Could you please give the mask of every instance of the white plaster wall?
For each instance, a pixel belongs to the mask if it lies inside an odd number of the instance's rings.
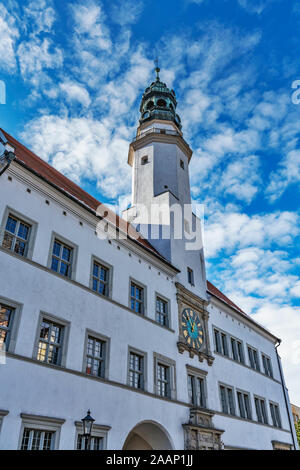
[[[58,276],[0,250],[0,295],[23,305],[15,353],[28,358],[32,358],[38,319],[41,310],[71,322],[66,368],[82,372],[85,332],[87,328],[111,338],[108,379],[125,385],[127,380],[127,357],[129,345],[146,352],[148,358],[147,390],[153,394],[153,352],[164,355],[176,361],[177,400],[188,403],[186,363],[208,371],[208,407],[220,411],[217,382],[222,381],[279,402],[283,425],[287,429],[285,410],[280,393],[280,385],[263,376],[223,358],[217,357],[212,367],[189,357],[187,353],[179,354],[177,349],[178,329],[178,312],[174,279],[162,269],[132,251],[126,245],[97,239],[93,229],[84,221],[80,227],[78,215],[71,212],[72,204],[66,199],[65,209],[47,195],[39,192],[32,186],[31,195],[25,191],[28,185],[20,182],[12,172],[13,182],[8,182],[6,173],[1,177],[0,192],[0,221],[7,205],[38,222],[38,227],[32,260],[43,266],[47,265],[52,230],[79,246],[75,280],[88,288],[91,265],[91,256],[95,255],[113,266],[113,299],[126,307],[129,303],[129,280],[130,276],[147,286],[147,316],[155,320],[155,292],[159,293],[170,300],[172,331],[160,327],[118,305]],[[0,409],[9,410],[9,414],[4,418],[0,438],[0,449],[13,449],[17,447],[21,425],[20,412],[67,419],[62,428],[60,448],[74,448],[75,430],[74,421],[79,420],[90,406],[97,423],[112,426],[108,439],[108,449],[121,448],[130,430],[141,421],[148,420],[156,421],[167,429],[177,450],[183,448],[183,437],[182,424],[188,422],[188,407],[123,388],[41,365],[8,357],[6,365],[0,365],[1,383],[6,385],[0,387]],[[290,435],[281,431],[216,415],[214,419],[216,426],[226,429],[223,441],[227,444],[237,445],[253,448],[268,448],[272,438],[290,443]],[[278,376],[270,342],[257,333],[242,329],[237,323],[212,309],[209,329],[214,324],[242,339],[259,348],[272,358],[274,374]],[[51,202],[49,206],[45,204],[45,197]],[[67,216],[62,215],[63,210],[67,210]]]

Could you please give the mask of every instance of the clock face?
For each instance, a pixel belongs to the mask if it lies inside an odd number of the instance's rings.
[[[182,328],[183,334],[188,345],[195,349],[200,349],[203,343],[204,338],[204,334],[202,326],[198,315],[190,308],[185,308],[182,313],[182,318],[181,320],[182,324]]]

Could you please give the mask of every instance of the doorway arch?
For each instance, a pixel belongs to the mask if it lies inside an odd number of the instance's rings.
[[[151,421],[143,421],[135,426],[129,433],[126,439],[122,450],[173,450],[173,445],[171,439],[168,432],[159,424],[155,422]]]

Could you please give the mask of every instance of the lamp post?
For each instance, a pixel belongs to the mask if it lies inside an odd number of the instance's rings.
[[[86,417],[81,420],[83,424],[83,436],[85,440],[85,450],[89,450],[90,439],[92,430],[93,424],[95,420],[91,417],[90,412],[90,410],[88,410]]]

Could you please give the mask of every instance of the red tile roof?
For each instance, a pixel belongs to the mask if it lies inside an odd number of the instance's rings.
[[[265,327],[253,319],[252,316],[247,314],[242,310],[233,302],[217,288],[209,281],[207,281],[207,292],[220,300],[234,309],[239,313],[245,318],[272,337],[277,341],[281,341],[280,339],[275,336]]]
[[[247,315],[241,309],[226,296],[209,281],[207,281],[207,291],[211,294],[218,298],[232,307],[242,314]]]
[[[22,163],[31,170],[51,184],[56,186],[60,190],[72,197],[78,202],[86,206],[94,212],[101,206],[104,206],[104,211],[101,207],[101,212],[105,217],[107,219],[114,222],[117,227],[124,232],[127,233],[130,225],[130,230],[137,242],[164,260],[161,254],[126,221],[114,213],[107,207],[59,172],[45,161],[39,157],[6,132],[0,128],[10,144],[14,147],[17,162]]]

